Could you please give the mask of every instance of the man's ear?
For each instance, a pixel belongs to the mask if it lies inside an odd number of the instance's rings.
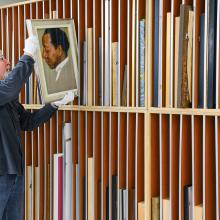
[[[4,61],[0,61],[0,80],[4,79],[4,78],[6,71],[6,65]]]
[[[62,56],[63,54],[63,50],[60,44],[57,48],[57,52],[59,56]]]

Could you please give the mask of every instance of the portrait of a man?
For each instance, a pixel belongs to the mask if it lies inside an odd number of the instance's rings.
[[[78,67],[77,58],[78,54],[76,38],[75,28],[74,24],[72,20],[27,20],[27,25],[29,34],[37,35],[39,42],[39,50],[40,62],[35,65],[35,70],[39,76],[41,92],[43,96],[43,100],[46,102],[60,99],[65,92],[72,90],[77,94],[78,88]]]
[[[59,28],[47,28],[44,32],[42,39],[42,56],[49,68],[49,71],[46,66],[47,72],[46,70],[45,75],[47,86],[48,94],[49,94],[66,90],[71,90],[76,88],[76,81],[73,74],[69,74],[73,69],[72,67],[73,65],[68,55],[69,47],[69,41],[67,36],[65,32]]]

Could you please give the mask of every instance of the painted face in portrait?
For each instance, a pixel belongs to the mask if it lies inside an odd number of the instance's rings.
[[[45,34],[44,36],[43,34],[42,41],[43,47],[42,56],[45,61],[51,69],[57,68],[56,67],[63,59],[64,54],[63,50],[61,46],[57,46],[57,49],[52,43],[52,42],[50,34]]]

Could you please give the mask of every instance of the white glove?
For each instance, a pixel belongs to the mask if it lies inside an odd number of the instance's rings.
[[[70,102],[74,101],[75,94],[73,93],[75,92],[70,91],[68,92],[67,93],[64,97],[63,99],[56,101],[52,103],[51,104],[56,107],[60,107],[61,105],[65,105],[69,103]]]
[[[23,49],[25,53],[26,54],[30,56],[35,60],[36,59],[36,55],[38,46],[38,42],[37,37],[32,35],[33,36],[28,37],[25,41],[25,48]]]

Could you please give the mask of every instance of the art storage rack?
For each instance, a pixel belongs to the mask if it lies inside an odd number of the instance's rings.
[[[128,215],[130,204],[134,204],[134,219],[143,219],[150,220],[152,212],[152,197],[159,197],[160,203],[160,219],[162,219],[163,205],[163,199],[169,199],[170,203],[169,209],[170,219],[184,219],[183,201],[183,190],[185,185],[192,184],[193,204],[193,211],[202,203],[203,211],[203,220],[220,219],[219,188],[219,179],[220,113],[218,104],[216,109],[198,109],[197,103],[198,97],[198,64],[199,15],[207,10],[208,0],[187,0],[182,3],[191,4],[196,15],[193,25],[193,33],[194,37],[193,46],[193,74],[192,87],[193,95],[192,108],[187,109],[168,107],[153,107],[154,39],[155,0],[109,0],[109,42],[118,42],[118,62],[119,80],[118,85],[121,95],[125,64],[128,70],[127,85],[127,106],[113,106],[111,97],[109,106],[104,106],[104,81],[102,77],[102,84],[101,102],[98,101],[99,97],[98,91],[99,75],[107,71],[111,74],[111,51],[105,42],[106,0],[34,0],[0,7],[0,48],[14,67],[23,53],[24,41],[27,36],[25,19],[70,18],[74,19],[77,34],[80,93],[83,89],[83,48],[83,42],[88,42],[88,28],[93,28],[93,76],[92,105],[81,105],[80,98],[76,99],[72,105],[63,106],[48,122],[31,132],[22,133],[22,141],[25,148],[26,182],[25,219],[53,219],[53,154],[62,152],[62,130],[64,122],[72,122],[73,158],[73,219],[100,219],[104,220],[112,218],[112,197],[110,192],[107,202],[106,190],[112,190],[112,176],[116,174],[118,181],[117,188],[127,190],[127,195],[133,189],[134,195],[132,202],[128,198],[126,206]],[[134,26],[141,19],[145,19],[145,106],[140,108],[138,103],[139,91],[138,77],[139,65],[138,40],[138,25]],[[26,109],[32,111],[39,109],[42,105],[36,104],[36,80],[33,72],[28,82],[21,90],[20,99]],[[179,15],[180,0],[160,0],[162,14],[161,19],[165,19],[165,14],[170,10],[172,18]],[[92,199],[93,209],[92,216],[88,214],[88,158],[92,158],[93,167],[92,186]],[[218,34],[217,39],[217,76],[219,76],[220,50],[220,20],[217,25]],[[102,41],[101,60],[99,56],[99,37]],[[161,42],[165,42],[166,34],[161,32]],[[217,98],[219,98],[219,79],[217,81]],[[170,32],[174,33],[173,18]],[[110,95],[113,81],[109,80]],[[220,4],[218,0],[218,19],[220,14]],[[131,11],[135,5],[135,18]],[[174,55],[172,51],[170,59],[172,64]],[[120,208],[118,203],[118,220],[120,213]],[[132,76],[132,67],[135,72]],[[88,58],[88,47],[86,53]]]

